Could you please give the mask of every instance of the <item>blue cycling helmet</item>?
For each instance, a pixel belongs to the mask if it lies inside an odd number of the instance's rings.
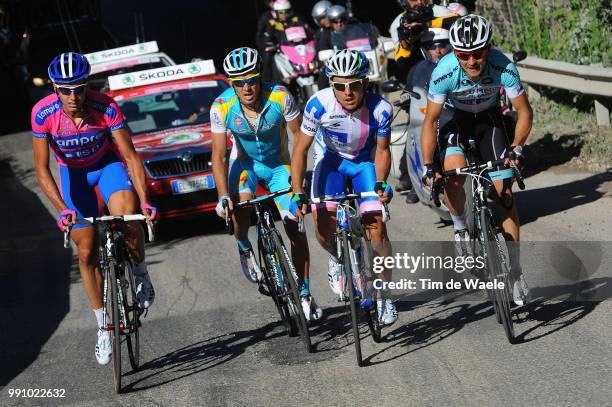
[[[257,50],[247,47],[243,47],[232,50],[224,59],[223,64],[223,68],[227,76],[230,77],[240,76],[251,73],[261,72],[261,59]]]
[[[368,75],[370,68],[369,60],[367,58],[364,53],[354,50],[348,49],[344,49],[336,52],[327,62],[325,70],[325,74],[329,78],[336,76],[341,77],[355,77],[364,78]]]
[[[81,81],[86,80],[90,72],[90,65],[86,57],[80,54],[72,52],[67,52],[55,57],[51,62],[48,68],[48,75],[52,82],[58,84],[70,84]]]

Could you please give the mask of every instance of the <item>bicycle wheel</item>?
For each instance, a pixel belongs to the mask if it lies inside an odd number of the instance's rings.
[[[353,282],[350,255],[351,249],[347,234],[344,230],[339,237],[342,241],[342,246],[343,250],[342,257],[345,273],[344,281],[346,284],[345,291],[348,291],[348,297],[350,306],[351,322],[354,339],[354,344],[355,348],[357,365],[361,367],[363,364],[360,340],[359,323],[359,304],[357,303],[358,299],[355,295],[354,285]]]
[[[373,340],[377,343],[382,342],[381,328],[380,323],[377,304],[378,294],[378,290],[374,290],[373,283],[377,276],[373,271],[373,254],[370,242],[363,235],[361,238],[361,260],[359,269],[362,287],[360,289],[363,299],[370,297],[373,303],[365,308],[364,309],[368,324]]]
[[[301,337],[303,343],[307,352],[311,353],[311,341],[307,323],[302,309],[298,283],[295,268],[278,231],[274,230],[272,234],[276,247],[277,255],[280,259],[281,268],[285,285],[284,290],[288,308],[292,319]]]
[[[502,242],[498,238],[492,215],[488,208],[481,209],[481,224],[484,234],[485,245],[487,249],[487,264],[489,268],[489,274],[493,280],[503,283],[503,289],[493,289],[501,319],[507,339],[511,344],[515,342],[515,338],[509,291],[509,271],[501,247]]]
[[[478,256],[486,260],[490,255],[485,240],[486,231],[482,227],[479,215],[474,220],[476,238],[475,240],[474,253],[475,257]],[[497,302],[494,291],[494,289],[486,289],[487,296],[492,305],[497,322],[500,324],[502,323],[502,317]],[[487,265],[486,268],[486,272],[484,276],[488,282],[493,282],[494,277]]]
[[[125,284],[122,284],[123,290],[123,296],[126,324],[125,328],[129,334],[126,337],[127,346],[130,363],[133,370],[139,369],[139,357],[140,351],[139,332],[140,322],[139,318],[141,313],[136,294],[135,281],[131,263],[125,260],[123,263],[124,278],[122,279]]]
[[[291,323],[291,319],[287,305],[279,290],[279,275],[276,273],[280,266],[275,254],[272,250],[270,242],[264,240],[263,233],[259,233],[258,244],[259,259],[264,280],[283,324],[288,335],[291,336],[295,335],[295,328]]]
[[[117,301],[119,288],[117,284],[117,265],[114,263],[110,263],[107,275],[108,292],[107,293],[107,310],[111,310],[109,316],[111,320],[110,328],[112,339],[113,379],[115,392],[120,394],[121,388],[121,330],[120,325],[119,310]]]

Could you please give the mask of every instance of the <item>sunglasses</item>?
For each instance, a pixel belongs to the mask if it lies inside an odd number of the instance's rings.
[[[230,79],[232,84],[239,88],[241,88],[245,86],[246,85],[252,86],[259,82],[260,73],[245,79]]]
[[[363,90],[363,79],[360,79],[346,83],[342,82],[330,82],[333,86],[335,90],[342,92],[345,92],[347,88],[351,90],[352,91],[358,92]]]
[[[455,53],[456,57],[462,61],[467,61],[472,57],[476,60],[482,59],[486,54],[487,53],[487,49],[482,49],[472,52],[465,52],[455,51]]]
[[[285,9],[287,10],[277,10],[276,12],[279,14],[288,14],[291,10],[289,9]]]
[[[449,45],[449,43],[439,42],[432,42],[434,43],[429,43],[426,45],[426,49],[428,50],[443,49],[447,48]]]
[[[72,86],[57,86],[56,89],[63,95],[67,96],[74,92],[75,95],[79,95],[84,92],[87,86],[87,84],[80,84],[82,85]]]
[[[333,24],[342,24],[346,23],[346,20],[345,19],[342,19],[338,20],[331,20],[329,21]]]

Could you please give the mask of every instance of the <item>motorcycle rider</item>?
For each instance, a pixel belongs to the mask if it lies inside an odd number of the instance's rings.
[[[268,26],[274,24],[276,20],[275,15],[272,9],[273,8],[274,0],[269,0],[266,2],[269,9],[263,14],[260,17],[257,24],[256,43],[262,57],[263,74],[262,79],[267,82],[273,81],[273,58],[276,47],[272,44],[270,44],[266,34],[266,30]]]
[[[287,0],[275,0],[272,6],[272,13],[275,19],[266,27],[265,35],[266,41],[266,52],[270,53],[273,57],[280,45],[285,39],[285,29],[290,27],[303,26],[308,38],[313,38],[313,32],[310,26],[301,18],[293,13],[291,3]],[[273,63],[274,78],[287,83],[287,78],[282,78],[275,64]]]
[[[437,28],[431,28],[420,38],[421,46],[421,52],[425,59],[420,61],[409,71],[406,85],[407,89],[412,89],[416,86],[426,89],[428,80],[435,67],[439,60],[451,50],[448,30]],[[419,202],[419,197],[412,187],[408,170],[407,157],[406,150],[400,162],[400,181],[396,189],[400,189],[406,184],[410,184],[409,190],[406,195],[406,203],[412,204]],[[449,119],[449,115],[443,111],[440,120],[442,122]]]
[[[332,2],[325,0],[317,2],[313,7],[312,12],[312,17],[314,21],[319,27],[319,28],[314,34],[315,43],[317,52],[323,49],[319,45],[321,41],[321,38],[329,37],[332,31],[331,24],[327,15],[329,8],[332,7]],[[329,83],[323,69],[320,69],[317,80],[318,88],[321,89],[328,87]]]

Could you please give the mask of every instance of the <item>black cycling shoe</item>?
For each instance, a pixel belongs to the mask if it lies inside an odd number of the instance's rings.
[[[401,178],[395,188],[395,191],[400,193],[405,192],[412,190],[412,186],[411,182],[409,178]]]
[[[413,190],[412,190],[408,192],[406,196],[406,203],[409,204],[419,203],[419,198],[415,191]]]

